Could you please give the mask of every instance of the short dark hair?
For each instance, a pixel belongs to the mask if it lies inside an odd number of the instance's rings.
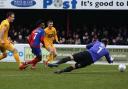
[[[103,39],[100,41],[106,45],[108,44],[108,39]]]
[[[11,15],[15,13],[13,12],[11,12],[11,11],[7,13],[6,16],[7,17],[11,16]]]
[[[53,22],[53,20],[49,20],[48,19],[47,24],[51,22]]]
[[[45,28],[45,24],[43,20],[41,19],[39,19],[36,23],[35,25],[37,26],[35,27],[39,26],[43,28]]]

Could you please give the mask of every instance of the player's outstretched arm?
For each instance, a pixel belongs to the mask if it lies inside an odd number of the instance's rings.
[[[109,62],[107,63],[113,63],[114,58],[109,55],[109,53],[105,56],[107,58],[105,59]]]

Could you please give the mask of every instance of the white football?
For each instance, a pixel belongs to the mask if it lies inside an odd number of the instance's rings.
[[[118,68],[120,72],[124,72],[126,69],[126,65],[124,64],[119,64]]]

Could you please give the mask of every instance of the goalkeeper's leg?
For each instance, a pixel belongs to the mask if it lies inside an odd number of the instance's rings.
[[[82,56],[81,55],[81,51],[80,53],[76,53],[67,57],[61,59],[55,63],[54,64],[50,64],[47,66],[52,67],[57,67],[59,65],[67,62],[73,60],[77,62],[79,62],[79,61]]]
[[[49,67],[57,67],[61,64],[65,63],[72,60],[73,58],[72,54],[71,56],[66,57],[58,60],[57,62],[52,64],[48,64]]]
[[[81,63],[77,63],[73,65],[65,68],[61,70],[58,70],[53,73],[55,73],[59,74],[65,72],[71,72],[73,70],[85,67],[86,65],[87,67],[87,64]]]
[[[54,72],[59,74],[65,72],[71,72],[72,70],[81,68],[85,67],[94,63],[92,58],[89,52],[87,51],[82,51],[84,52],[80,52],[75,54],[69,58],[65,60],[72,59],[77,63],[75,65],[67,67],[67,68],[60,70]],[[63,60],[62,62],[58,62],[58,64],[60,64],[65,62],[67,62]]]

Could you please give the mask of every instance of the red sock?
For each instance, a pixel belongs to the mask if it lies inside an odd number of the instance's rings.
[[[32,60],[27,62],[27,64],[31,64],[36,65],[38,61],[39,62],[40,61],[36,58],[35,58]]]
[[[35,59],[32,65],[33,66],[34,66],[40,61],[37,59]]]

